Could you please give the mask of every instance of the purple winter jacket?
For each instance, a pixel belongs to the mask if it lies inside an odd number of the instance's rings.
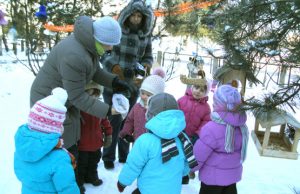
[[[146,108],[143,107],[140,103],[136,103],[131,110],[128,115],[125,121],[123,128],[120,132],[119,136],[122,138],[126,136],[127,135],[133,135],[135,141],[140,135],[141,135],[147,131],[145,127],[146,120],[145,118]]]
[[[208,97],[206,96],[198,100],[193,97],[191,89],[188,89],[183,97],[182,97],[178,100],[178,104],[180,111],[181,109],[184,113],[186,122],[186,126],[185,131],[189,137],[194,136],[192,135],[197,135],[200,130],[207,122],[211,120],[210,117],[211,110],[209,104],[207,103],[208,99]]]
[[[194,145],[193,152],[198,163],[198,166],[193,169],[194,170],[199,169],[199,180],[204,183],[208,185],[212,185],[225,186],[235,183],[241,180],[242,173],[243,167],[241,163],[242,135],[241,131],[239,127],[245,124],[247,119],[246,114],[235,113],[225,112],[218,112],[223,121],[230,124],[235,127],[234,139],[235,143],[234,148],[234,152],[228,154],[225,150],[225,141],[226,125],[219,124],[213,121],[208,122],[205,126],[203,126],[199,134],[199,138]]]

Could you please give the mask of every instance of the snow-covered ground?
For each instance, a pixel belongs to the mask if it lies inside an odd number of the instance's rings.
[[[6,53],[4,50],[4,55],[0,57],[0,121],[1,125],[0,146],[0,151],[2,155],[0,158],[0,182],[1,194],[15,194],[20,193],[21,185],[14,174],[13,167],[14,141],[14,136],[15,132],[20,125],[26,122],[29,109],[29,93],[31,84],[34,78],[31,72],[19,63],[13,63],[15,59],[12,53]],[[250,136],[248,148],[248,153],[247,158],[244,164],[244,171],[242,180],[237,185],[239,194],[291,194],[300,193],[300,160],[294,160],[264,157],[260,157]],[[101,161],[98,168],[99,176],[104,181],[103,185],[96,187],[89,184],[85,185],[87,194],[92,194],[107,193],[112,194],[119,193],[116,186],[118,175],[123,165],[116,162],[114,170],[105,170]],[[175,78],[167,82],[167,92],[172,94],[177,98],[183,95],[185,90],[185,85],[181,84],[179,77]],[[183,185],[182,190],[182,194],[191,194],[199,192],[200,184],[199,179],[190,180],[190,185]],[[254,95],[258,95],[260,90],[259,86],[251,88],[247,87],[246,94],[249,96]],[[249,114],[247,124],[250,130],[254,130],[254,118]],[[182,73],[186,73],[185,64],[180,64],[176,71]],[[124,193],[131,193],[136,187],[135,183],[133,185],[125,189]],[[212,93],[210,93],[210,104],[212,97]],[[300,118],[298,113],[295,117]],[[210,66],[205,66],[208,70]]]

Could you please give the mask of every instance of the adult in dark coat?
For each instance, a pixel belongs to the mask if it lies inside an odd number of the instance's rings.
[[[81,16],[76,19],[74,26],[74,32],[65,39],[61,41],[52,49],[43,66],[38,73],[31,87],[30,96],[30,105],[33,106],[35,102],[51,94],[52,89],[58,87],[64,88],[68,94],[68,99],[66,104],[67,110],[66,119],[64,123],[64,131],[63,135],[64,145],[76,158],[78,154],[77,143],[80,138],[80,111],[83,111],[91,115],[102,118],[112,114],[116,114],[115,110],[111,108],[108,104],[102,102],[92,97],[85,92],[85,86],[92,80],[97,83],[106,87],[113,88],[117,88],[120,90],[128,90],[128,85],[125,81],[119,80],[117,76],[102,69],[99,64],[100,56],[107,51],[112,49],[112,46],[120,43],[121,33],[121,28],[117,21],[110,17],[103,17],[95,21],[86,16]]]
[[[141,73],[142,71],[137,71],[139,63],[142,69],[149,74],[153,61],[152,50],[151,33],[153,21],[153,13],[151,8],[145,5],[144,1],[138,0],[132,0],[121,12],[119,16],[118,21],[122,29],[122,34],[121,43],[113,47],[112,53],[108,56],[103,57],[102,63],[105,68],[110,72],[117,74],[131,86],[135,92],[133,92],[129,98],[130,110],[135,103],[139,94],[139,84],[135,82],[135,77],[137,76],[137,72]],[[110,169],[114,168],[114,161],[116,157],[116,147],[118,143],[119,162],[124,163],[126,160],[129,150],[129,145],[121,139],[118,138],[119,132],[123,125],[122,117],[119,115],[114,115],[109,118],[112,124],[113,130],[113,140],[111,146],[103,150],[103,159],[105,168]],[[105,102],[111,105],[111,100],[112,92],[109,88],[105,88],[103,94]]]

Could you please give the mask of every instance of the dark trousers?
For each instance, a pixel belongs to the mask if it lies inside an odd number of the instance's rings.
[[[79,181],[82,185],[85,182],[90,180],[91,181],[98,179],[98,173],[97,169],[101,156],[101,151],[100,149],[96,151],[79,151],[78,163],[77,164]]]
[[[77,144],[74,144],[74,145],[68,148],[67,150],[75,157],[76,163],[78,162],[78,153],[79,155],[78,150]],[[79,185],[78,174],[78,168],[77,166],[74,170],[74,172],[77,184]]]
[[[111,124],[113,130],[112,137],[112,143],[109,147],[105,148],[103,148],[103,155],[102,159],[104,162],[107,161],[115,161],[116,157],[116,148],[118,144],[118,152],[119,160],[123,160],[125,161],[129,152],[129,144],[120,138],[119,137],[119,133],[120,131],[123,127],[124,122],[121,115],[113,115],[108,117],[109,120]],[[112,105],[112,99],[113,93],[105,88],[103,94],[103,98],[105,103]]]
[[[112,138],[112,143],[110,147],[106,148],[103,149],[103,155],[102,160],[105,161],[114,161],[116,158],[116,147],[118,144],[118,152],[119,160],[121,160],[126,161],[128,153],[129,153],[129,144],[124,141],[123,139],[119,138],[119,134],[120,130],[122,130],[126,118],[123,120],[121,115],[113,115],[108,118],[109,119],[112,126],[113,131]],[[105,103],[112,105],[112,98],[113,94],[112,91],[105,88],[103,94],[103,98]],[[131,94],[131,98],[129,100],[129,104],[130,106],[129,111],[130,111],[132,107],[133,107],[137,100],[138,94],[139,94],[137,89],[135,92]]]
[[[221,186],[211,185],[207,185],[202,182],[201,181],[201,186],[199,194],[237,194],[236,184],[235,183],[227,186]]]

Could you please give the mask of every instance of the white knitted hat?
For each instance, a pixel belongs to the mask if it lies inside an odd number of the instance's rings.
[[[157,75],[151,75],[147,77],[146,77],[144,81],[143,81],[140,89],[151,93],[154,95],[157,94],[164,92],[165,88],[165,82],[163,78],[161,76]]]
[[[55,133],[62,134],[63,132],[63,123],[65,119],[65,115],[67,111],[67,109],[64,105],[67,100],[68,96],[66,91],[64,89],[60,88],[56,88],[52,90],[52,94],[36,102],[31,109],[29,115],[28,121],[28,125],[30,129],[46,133]]]
[[[121,32],[121,28],[118,22],[111,17],[107,16],[105,16],[93,22],[94,38],[99,42],[106,45],[118,45],[120,42],[121,37],[122,33]]]

